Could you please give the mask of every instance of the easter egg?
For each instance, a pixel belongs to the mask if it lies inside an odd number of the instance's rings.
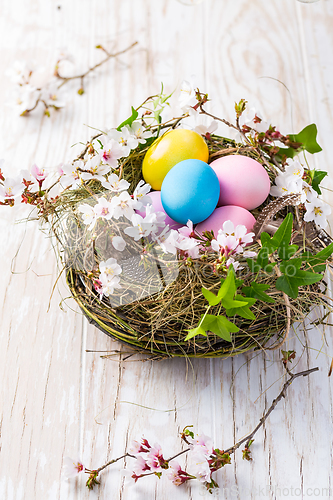
[[[162,212],[166,214],[166,218],[164,219],[165,225],[169,225],[170,229],[177,229],[183,226],[175,221],[168,216],[165,211],[162,204],[161,199],[161,191],[153,191],[148,194],[151,200],[151,204],[156,212]],[[136,212],[143,217],[145,217],[146,213],[144,208],[139,211]]]
[[[148,150],[144,158],[142,166],[142,172],[144,180],[151,185],[154,190],[160,190],[163,181],[166,175],[173,166],[182,161],[188,159],[197,159],[206,162],[208,161],[209,153],[207,145],[203,138],[195,132],[187,129],[176,129],[168,132],[156,140]]]
[[[161,190],[161,199],[165,212],[174,220],[185,225],[189,219],[195,224],[204,220],[209,217],[215,208],[219,199],[220,189],[218,178],[212,168],[206,163],[200,160],[190,159],[181,162],[174,166],[167,174],[164,179]]]
[[[268,195],[270,190],[270,180],[266,171],[262,165],[254,159],[240,155],[228,155],[213,161],[210,165],[214,170],[220,182],[220,196],[218,206],[229,205],[234,205],[242,207],[248,210],[251,210],[259,206],[264,202]]]
[[[206,231],[213,231],[216,238],[218,233],[219,229],[222,229],[223,223],[228,220],[229,220],[233,223],[235,227],[240,224],[246,226],[247,232],[251,231],[256,221],[253,215],[247,210],[241,207],[232,205],[227,206],[219,207],[215,209],[211,215],[205,220],[196,226],[195,231],[201,234]]]

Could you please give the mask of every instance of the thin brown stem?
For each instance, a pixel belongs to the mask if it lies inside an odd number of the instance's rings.
[[[110,465],[111,465],[122,459],[127,457],[136,458],[135,456],[128,453],[126,453],[121,456],[115,459],[111,460],[99,468],[95,470],[98,474],[104,469]]]
[[[136,41],[126,48],[113,54],[109,53],[103,48],[103,50],[107,55],[108,56],[101,61],[93,66],[83,73],[82,74],[69,77],[64,77],[60,75],[58,71],[56,71],[55,76],[59,78],[63,82],[57,87],[60,88],[68,82],[68,81],[77,79],[81,79],[81,86],[83,89],[83,79],[90,73],[108,61],[109,59],[114,58],[128,51],[138,44],[138,42]]]
[[[248,443],[254,436],[257,432],[264,424],[268,417],[272,412],[275,408],[280,400],[286,396],[286,392],[288,388],[295,379],[301,376],[307,376],[314,372],[320,369],[316,367],[311,369],[310,369],[294,374],[288,370],[290,377],[285,383],[279,395],[273,401],[270,407],[260,420],[258,424],[251,433],[226,450],[225,449],[225,453],[231,454],[235,452],[243,443]]]
[[[169,462],[174,459],[183,454],[188,452],[189,450],[190,452],[190,448],[188,448],[184,450],[171,457],[167,459],[167,462]]]

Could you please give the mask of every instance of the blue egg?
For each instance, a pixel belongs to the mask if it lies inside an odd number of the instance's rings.
[[[168,172],[163,181],[161,189],[161,199],[163,207],[169,217],[176,221],[185,225],[189,219],[195,224],[207,219],[212,213],[216,207],[220,196],[220,184],[217,176],[212,168],[206,163],[200,160],[192,159],[182,161],[177,164]]]

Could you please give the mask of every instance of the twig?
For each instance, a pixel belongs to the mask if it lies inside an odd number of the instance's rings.
[[[128,51],[136,45],[139,43],[137,41],[133,43],[128,47],[127,48],[112,54],[106,51],[107,50],[103,47],[98,47],[101,48],[107,55],[107,57],[87,70],[87,71],[79,75],[77,75],[70,77],[64,77],[59,74],[58,70],[55,71],[55,76],[64,81],[57,87],[60,88],[68,82],[68,81],[76,79],[81,79],[81,86],[83,89],[83,79],[91,72],[109,60],[109,59],[114,58]]]
[[[99,473],[104,469],[110,465],[111,465],[122,459],[126,457],[136,458],[135,456],[128,453],[126,453],[121,456],[115,459],[111,460],[104,465],[94,471],[98,473]]]
[[[294,374],[288,370],[290,377],[285,383],[279,395],[273,401],[270,407],[260,420],[260,421],[253,431],[245,437],[231,447],[224,451],[229,454],[236,452],[234,451],[239,448],[244,442],[249,443],[249,442],[257,432],[263,425],[280,400],[286,396],[286,392],[288,388],[295,379],[301,376],[307,376],[312,373],[320,369],[316,367],[311,369],[310,369]]]
[[[263,425],[269,416],[282,398],[286,397],[286,393],[288,388],[296,378],[303,376],[307,376],[320,369],[317,367],[313,368],[294,374],[285,366],[287,372],[289,376],[278,396],[273,401],[270,407],[262,417],[257,425],[250,434],[243,438],[231,447],[219,453],[224,457],[233,453],[245,442],[247,449],[250,445],[254,436]],[[87,486],[92,489],[93,484],[91,484],[91,477],[98,485],[97,478],[100,472],[107,467],[124,458],[129,457],[137,459],[137,457],[128,453],[126,453],[121,456],[108,462],[104,465],[97,469],[93,470],[86,469],[86,473],[90,473],[90,480],[87,481]],[[168,466],[169,462],[177,457],[190,451],[190,446],[169,458],[164,463]],[[155,472],[149,472],[138,477],[142,477],[155,474]],[[219,468],[229,462],[222,461],[217,468]],[[195,479],[195,476],[188,475],[188,479]],[[186,438],[182,437],[187,443]]]

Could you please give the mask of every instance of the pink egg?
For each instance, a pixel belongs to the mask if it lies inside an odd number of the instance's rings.
[[[235,205],[250,210],[256,208],[262,204],[268,196],[270,189],[270,180],[266,171],[262,165],[254,159],[240,155],[228,155],[213,161],[210,165],[214,170],[218,177],[220,184],[220,196],[218,206],[231,205]]]
[[[211,216],[202,222],[195,226],[195,230],[201,234],[205,231],[213,231],[216,238],[219,229],[222,229],[223,223],[228,220],[231,220],[235,226],[240,225],[245,225],[247,229],[247,233],[251,231],[256,221],[253,215],[247,210],[242,207],[231,205],[220,207],[215,209]]]
[[[166,214],[166,218],[164,220],[166,225],[169,225],[170,229],[177,229],[181,227],[183,227],[183,225],[178,223],[169,217],[166,213],[162,205],[161,198],[161,192],[159,191],[153,191],[148,194],[148,195],[151,199],[151,203],[155,211],[162,212]],[[136,212],[143,217],[145,217],[146,213],[144,208],[139,211]]]

